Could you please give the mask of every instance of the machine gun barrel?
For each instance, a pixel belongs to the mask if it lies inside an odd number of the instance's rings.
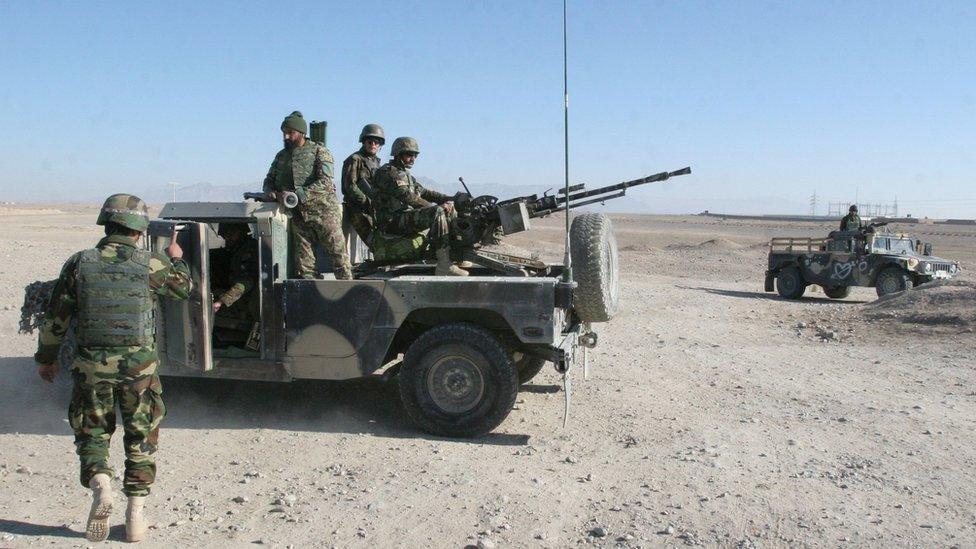
[[[570,195],[547,196],[537,199],[528,205],[529,217],[540,217],[564,210],[568,207],[578,207],[624,196],[628,188],[645,184],[664,181],[672,177],[691,174],[690,166],[671,172],[663,172],[645,177],[591,190],[578,192],[572,190],[582,190],[582,186],[571,187]]]

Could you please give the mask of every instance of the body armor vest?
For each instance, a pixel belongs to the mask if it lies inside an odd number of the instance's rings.
[[[153,343],[154,329],[153,303],[149,280],[149,265],[150,253],[136,248],[128,259],[115,263],[104,261],[99,248],[83,251],[80,259],[77,283],[78,307],[78,341],[80,346],[91,347],[122,347],[137,346],[148,347]]]

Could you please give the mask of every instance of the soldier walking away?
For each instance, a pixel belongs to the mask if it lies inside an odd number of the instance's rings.
[[[373,229],[373,223],[370,200],[372,193],[371,182],[373,175],[380,166],[378,152],[385,143],[385,136],[382,127],[377,124],[368,124],[363,127],[358,141],[362,144],[360,149],[349,156],[343,163],[341,181],[343,197],[343,230],[346,237],[347,248],[352,262],[357,263],[365,259],[364,241],[368,243]]]
[[[158,360],[155,337],[154,304],[158,296],[186,300],[191,288],[190,272],[174,237],[165,255],[144,250],[139,246],[149,223],[146,204],[136,196],[116,193],[105,201],[96,223],[105,227],[105,236],[95,248],[75,253],[65,263],[53,291],[40,333],[35,359],[41,379],[52,383],[59,369],[58,350],[72,319],[76,319],[78,347],[71,369],[74,385],[68,413],[80,462],[80,483],[94,492],[86,529],[86,539],[100,542],[108,536],[108,521],[113,505],[111,481],[115,474],[109,462],[110,441],[116,426],[116,404],[121,412],[126,456],[122,490],[129,499],[125,516],[127,541],[142,541],[147,529],[143,508],[156,474],[155,453],[157,449],[159,426],[165,414],[160,380],[157,373]]]
[[[856,205],[851,205],[849,208],[849,212],[841,221],[840,226],[840,230],[844,231],[853,230],[858,230],[863,228],[863,223],[858,214],[858,209]]]
[[[314,246],[322,243],[332,264],[336,279],[352,279],[351,267],[342,237],[340,206],[333,183],[333,158],[328,149],[306,137],[308,126],[301,112],[294,111],[284,119],[281,125],[284,147],[275,157],[263,184],[263,190],[271,199],[282,201],[285,191],[296,193],[299,203],[295,208],[287,211],[291,218],[290,229],[294,244],[294,275],[300,278],[316,278]]]
[[[427,237],[431,247],[435,250],[437,261],[434,275],[441,276],[467,276],[469,272],[452,264],[450,257],[451,223],[456,217],[452,197],[423,187],[409,171],[419,155],[419,146],[416,140],[410,137],[399,137],[393,142],[392,151],[393,160],[379,168],[373,178],[373,211],[377,229],[385,233],[400,235],[411,235],[428,229]]]

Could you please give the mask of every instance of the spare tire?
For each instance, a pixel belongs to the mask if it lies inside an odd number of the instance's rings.
[[[574,297],[574,307],[580,319],[585,322],[605,322],[610,320],[617,310],[619,298],[619,278],[617,245],[611,221],[605,214],[583,213],[573,219],[570,232],[571,257],[573,276],[578,285]]]

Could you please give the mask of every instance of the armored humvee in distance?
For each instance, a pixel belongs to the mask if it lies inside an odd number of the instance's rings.
[[[174,228],[193,276],[194,290],[188,301],[162,300],[157,315],[157,333],[162,375],[280,381],[307,379],[343,380],[370,375],[386,367],[385,376],[398,376],[401,399],[411,419],[425,431],[446,436],[474,436],[491,430],[501,423],[513,407],[519,387],[550,361],[563,373],[584,349],[597,343],[589,322],[605,321],[617,307],[616,245],[609,219],[599,214],[580,214],[574,220],[571,234],[579,285],[561,283],[563,266],[538,263],[519,277],[501,275],[476,265],[469,277],[434,277],[433,265],[417,263],[375,269],[352,280],[288,278],[289,252],[288,218],[276,203],[249,201],[225,203],[169,203],[149,225],[149,246],[157,251],[166,248]],[[215,344],[211,255],[224,245],[216,230],[222,224],[246,224],[257,245],[256,321],[246,345],[221,347]],[[596,261],[596,273],[588,266],[587,261]],[[601,310],[593,314],[594,298]]]
[[[878,297],[905,290],[932,280],[953,278],[960,268],[956,262],[932,256],[932,245],[912,236],[874,231],[886,223],[874,223],[863,229],[848,231],[833,231],[825,238],[773,238],[770,243],[764,290],[771,293],[775,286],[780,296],[790,299],[799,299],[809,285],[820,285],[828,297],[838,299],[846,298],[852,286],[875,287]]]

